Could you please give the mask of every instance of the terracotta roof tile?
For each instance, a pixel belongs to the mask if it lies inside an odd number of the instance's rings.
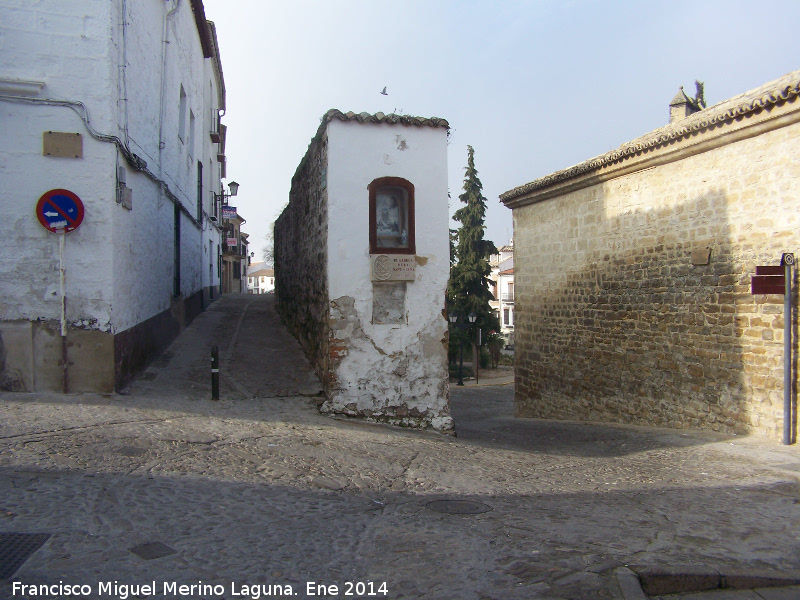
[[[265,268],[257,271],[252,272],[248,272],[246,276],[249,277],[258,277],[262,276],[269,277],[274,277],[274,270],[272,269]]]
[[[321,137],[329,122],[335,119],[346,122],[353,122],[375,124],[397,124],[422,127],[427,126],[435,128],[443,127],[449,130],[450,126],[447,120],[436,117],[426,118],[407,115],[387,114],[379,112],[373,114],[365,112],[357,113],[352,111],[344,112],[337,109],[330,109],[323,116],[316,132],[309,145],[309,150]],[[293,179],[300,173],[308,157],[308,150],[296,170]]]
[[[534,191],[600,169],[609,164],[621,161],[628,157],[679,141],[701,131],[729,124],[746,116],[783,103],[795,101],[800,95],[800,69],[755,89],[739,95],[702,110],[686,118],[660,128],[625,144],[614,150],[571,167],[551,174],[508,191],[500,195],[501,201],[506,202]]]
[[[357,113],[350,111],[345,113],[337,109],[331,109],[325,113],[322,120],[324,125],[334,119],[342,121],[355,121],[361,123],[374,123],[378,124],[383,123],[416,126],[444,127],[449,129],[449,124],[447,120],[436,117],[426,118],[407,115],[387,114],[380,112],[373,114],[365,112]]]

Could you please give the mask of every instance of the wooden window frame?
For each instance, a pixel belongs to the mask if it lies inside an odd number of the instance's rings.
[[[382,177],[374,180],[368,185],[369,195],[369,234],[370,254],[416,254],[415,233],[415,204],[414,185],[406,179],[397,177]],[[379,247],[377,243],[377,218],[376,202],[378,189],[387,186],[401,187],[407,191],[407,226],[408,232],[407,247]]]

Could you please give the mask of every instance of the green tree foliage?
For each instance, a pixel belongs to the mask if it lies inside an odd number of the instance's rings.
[[[696,95],[694,99],[695,104],[697,105],[698,109],[702,109],[706,108],[706,103],[704,93],[704,82],[697,80],[695,81],[696,89]]]
[[[464,205],[454,213],[454,220],[462,224],[456,233],[455,262],[451,267],[450,279],[447,292],[448,312],[454,312],[463,318],[471,312],[477,315],[475,326],[480,328],[486,333],[499,330],[499,322],[489,304],[493,297],[488,284],[490,272],[489,256],[498,252],[493,242],[484,239],[484,225],[487,199],[482,195],[482,186],[474,162],[474,149],[468,145],[468,162],[465,175],[463,191],[459,198]],[[459,339],[458,331],[451,330],[451,341]]]

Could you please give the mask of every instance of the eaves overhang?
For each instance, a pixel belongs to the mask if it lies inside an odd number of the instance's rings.
[[[309,148],[297,168],[292,180],[302,171],[310,150],[316,142],[322,138],[330,122],[334,120],[345,122],[368,124],[379,124],[400,125],[421,127],[444,128],[449,132],[450,128],[449,123],[446,119],[435,117],[426,118],[408,115],[386,114],[381,112],[373,113],[364,112],[358,113],[351,111],[346,112],[336,109],[330,109],[323,116],[316,133],[309,144]]]
[[[500,201],[511,209],[516,208],[582,189],[623,175],[675,161],[800,121],[800,69],[756,89],[700,111],[680,121],[655,130],[621,146],[617,149],[500,194]]]
[[[204,10],[204,6],[202,0],[191,0],[191,7],[193,12],[196,28],[198,32],[204,57],[205,58],[211,58],[213,55],[213,44]]]

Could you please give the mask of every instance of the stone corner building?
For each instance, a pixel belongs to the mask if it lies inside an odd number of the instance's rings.
[[[450,416],[444,302],[449,272],[447,161],[447,120],[394,115],[343,112],[328,110],[292,180],[289,203],[275,224],[275,284],[280,316],[300,343],[320,378],[325,392],[319,410],[411,427],[429,427],[450,433],[454,426]]]
[[[783,428],[783,296],[751,295],[750,280],[757,265],[780,265],[782,253],[800,250],[800,70],[759,88],[705,109],[672,101],[669,124],[608,153],[503,193],[500,201],[513,210],[516,288],[516,412],[517,416],[595,420],[769,435],[775,439]]]

